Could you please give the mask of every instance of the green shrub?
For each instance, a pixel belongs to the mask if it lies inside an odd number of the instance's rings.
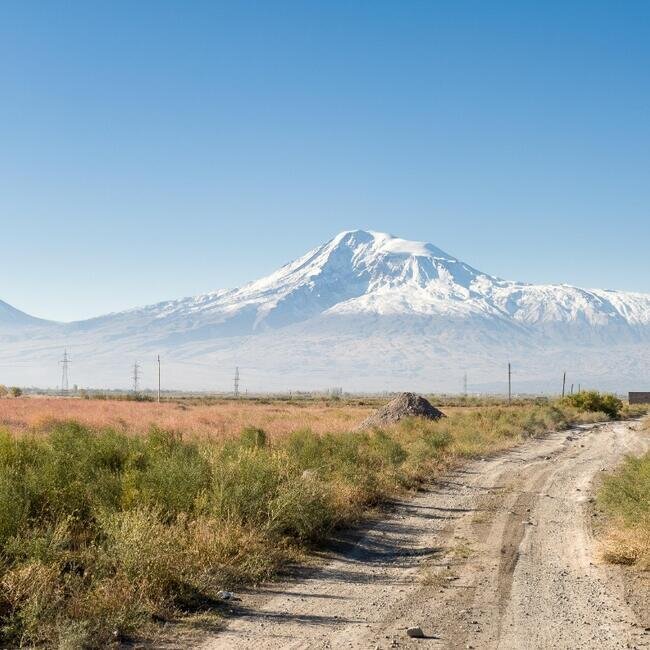
[[[226,453],[217,458],[213,463],[212,492],[211,498],[212,512],[222,520],[232,520],[244,525],[264,526],[268,525],[270,503],[275,499],[288,469],[284,457],[275,452],[264,449],[242,447],[234,454]]]
[[[603,394],[596,391],[581,391],[581,392],[570,395],[565,398],[566,403],[577,408],[582,411],[595,412],[602,412],[611,418],[618,418],[623,408],[623,402],[613,394]]]
[[[153,428],[147,437],[141,453],[128,473],[128,483],[135,488],[125,501],[130,506],[146,505],[160,507],[167,516],[172,517],[178,514],[193,512],[199,498],[210,490],[211,472],[209,462],[195,443],[183,442],[179,435]]]
[[[336,514],[333,509],[328,488],[322,484],[311,480],[298,480],[282,484],[275,497],[270,501],[268,511],[269,517],[267,526],[270,533],[275,536],[283,536],[302,541],[318,539],[332,527],[336,520]]]

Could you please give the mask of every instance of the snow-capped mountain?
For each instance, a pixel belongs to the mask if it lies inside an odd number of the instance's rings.
[[[180,321],[191,327],[200,317],[200,324],[223,325],[227,331],[236,324],[234,331],[238,334],[277,328],[318,316],[339,314],[416,315],[465,317],[471,315],[504,319],[527,325],[561,323],[585,324],[599,328],[614,323],[635,327],[650,325],[650,295],[597,290],[589,291],[563,285],[532,285],[505,281],[477,270],[430,244],[404,240],[383,233],[353,231],[340,233],[335,238],[268,276],[235,290],[225,290],[170,302],[96,319],[97,325],[118,320],[145,319],[150,323]],[[88,327],[94,321],[87,321],[79,325]]]
[[[15,358],[36,377],[46,364],[51,377],[52,354],[67,346],[76,351],[86,384],[126,384],[128,360],[163,353],[173,367],[174,386],[217,389],[237,364],[249,373],[251,389],[265,390],[340,385],[361,391],[412,387],[421,390],[455,390],[464,371],[474,377],[476,387],[498,386],[495,369],[510,356],[527,369],[527,388],[542,387],[564,367],[576,370],[585,384],[590,382],[620,388],[642,380],[641,366],[650,351],[650,295],[600,290],[586,290],[564,285],[532,285],[503,280],[474,268],[430,244],[408,241],[380,232],[346,231],[266,277],[234,290],[223,290],[69,324],[38,321],[0,302],[0,325],[13,315],[18,326],[10,334],[15,353],[5,350],[0,335],[0,355]]]

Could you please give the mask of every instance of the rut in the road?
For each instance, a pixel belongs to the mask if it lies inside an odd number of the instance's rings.
[[[293,582],[270,585],[243,595],[240,611],[220,634],[207,640],[204,648],[365,648],[420,647],[423,641],[406,637],[406,627],[416,622],[431,638],[427,647],[464,648],[622,648],[642,645],[646,638],[623,594],[623,588],[614,571],[594,563],[595,554],[589,526],[587,496],[593,476],[602,468],[617,463],[625,453],[641,451],[649,446],[647,437],[624,423],[583,428],[568,438],[563,432],[527,443],[500,457],[471,463],[455,471],[414,498],[397,502],[391,514],[359,537],[350,536],[322,558],[321,564]]]

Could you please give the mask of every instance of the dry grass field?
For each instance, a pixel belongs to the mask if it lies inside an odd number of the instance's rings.
[[[288,399],[273,397],[263,399],[203,398],[165,399],[161,403],[120,399],[87,399],[38,396],[24,396],[20,398],[0,398],[0,428],[15,433],[50,431],[53,423],[71,420],[95,430],[108,428],[130,434],[143,434],[148,432],[152,425],[164,430],[177,432],[194,439],[226,439],[238,436],[245,427],[262,428],[270,439],[282,437],[299,430],[308,429],[316,434],[349,432],[370,414],[388,401],[388,397],[366,397],[337,399],[315,398]],[[505,406],[505,400],[499,397],[469,398],[442,396],[431,396],[430,401],[449,415],[458,412],[465,412],[490,406]],[[520,399],[513,402],[513,406],[527,406],[540,400]]]
[[[522,441],[575,423],[606,420],[607,414],[587,409],[601,403],[597,400],[576,406],[566,401],[459,407],[457,403],[440,404],[449,417],[434,422],[410,418],[384,430],[352,431],[380,403],[376,400],[179,400],[160,403],[145,402],[23,397],[0,399],[0,647],[106,648],[162,634],[161,622],[174,621],[203,612],[221,613],[219,592],[270,579],[338,530],[358,521],[393,495],[408,492],[468,458],[480,458],[514,447]]]
[[[0,399],[0,427],[16,433],[48,430],[53,421],[73,420],[93,429],[108,428],[131,433],[146,433],[152,425],[196,438],[229,438],[237,435],[247,426],[263,428],[270,438],[286,435],[297,430],[308,428],[317,434],[342,432],[351,430],[377,407],[372,401],[333,401],[233,400],[220,400],[208,403],[189,400],[181,400],[158,403],[117,400],[98,400],[66,399],[51,397],[16,398]]]

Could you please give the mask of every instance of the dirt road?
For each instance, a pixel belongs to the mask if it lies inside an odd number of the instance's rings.
[[[650,439],[627,422],[595,427],[586,427],[529,442],[500,457],[470,463],[412,499],[397,502],[391,514],[358,539],[345,541],[302,577],[284,584],[273,584],[254,593],[243,593],[238,612],[223,632],[205,642],[204,649],[401,648],[619,648],[650,647],[650,619],[627,603],[621,572],[600,563],[591,531],[595,515],[590,497],[592,483],[603,469],[611,468],[627,453],[638,453],[650,447]],[[405,633],[409,625],[420,625],[428,639],[410,639]],[[650,602],[650,593],[636,600]]]

